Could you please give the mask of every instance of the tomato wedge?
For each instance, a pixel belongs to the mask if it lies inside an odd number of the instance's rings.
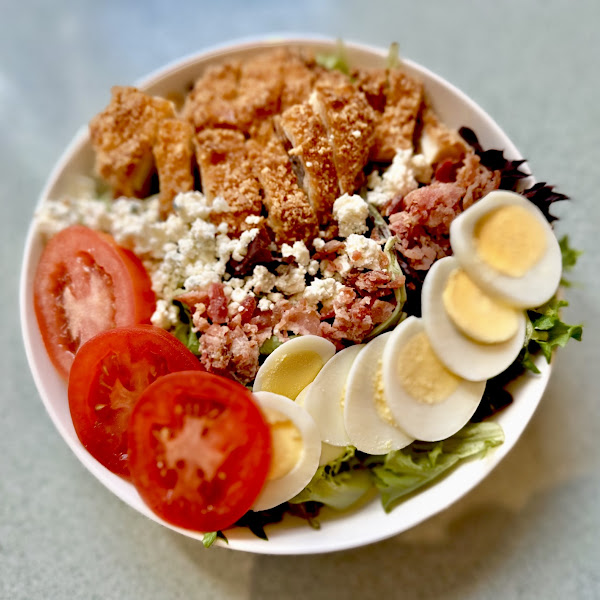
[[[113,327],[148,323],[155,308],[155,299],[150,280],[140,260],[131,252],[118,246],[112,237],[83,226],[76,225],[64,229],[53,237],[44,249],[37,268],[34,285],[34,307],[43,340],[51,361],[62,376],[67,379],[74,356],[80,345],[97,333]]]
[[[131,412],[141,393],[159,377],[177,371],[203,370],[198,358],[171,334],[159,328],[148,325],[139,325],[131,327],[110,329],[95,336],[82,345],[76,355],[72,365],[68,385],[68,398],[73,424],[81,443],[97,460],[114,473],[125,477],[129,476],[127,440],[127,431]]]
[[[131,479],[143,499],[159,517],[179,527],[205,532],[224,529],[231,526],[250,509],[264,484],[271,459],[271,442],[269,428],[247,389],[237,383],[217,375],[199,372],[178,372],[159,379],[145,390],[132,412],[129,433],[129,460]]]

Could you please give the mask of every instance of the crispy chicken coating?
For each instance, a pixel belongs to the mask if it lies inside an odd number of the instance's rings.
[[[171,212],[173,200],[178,193],[190,191],[194,189],[193,162],[194,157],[193,140],[193,127],[188,123],[178,119],[166,119],[159,124],[156,142],[153,149],[158,173],[160,194],[160,212],[163,219]]]
[[[375,141],[371,150],[371,159],[378,162],[391,162],[398,149],[409,149],[413,147],[413,139],[419,113],[423,100],[423,86],[421,82],[411,77],[401,70],[397,69],[392,69],[387,72],[387,81],[385,91],[386,102],[384,110],[377,119],[375,130]]]
[[[90,121],[89,128],[92,145],[96,153],[95,171],[111,185],[115,196],[144,197],[149,193],[150,177],[155,165],[152,149],[155,143],[159,124],[162,120],[174,117],[174,108],[172,103],[161,98],[149,96],[132,87],[114,86],[111,91],[112,95],[109,105]]]
[[[273,232],[278,243],[290,243],[300,240],[309,242],[318,235],[318,222],[317,217],[309,202],[305,193],[299,187],[289,159],[282,142],[275,133],[272,123],[266,121],[247,143],[251,159],[255,165],[259,181],[264,191],[263,203],[267,211],[267,223]]]
[[[331,144],[340,192],[352,194],[361,186],[364,178],[363,169],[369,159],[369,152],[374,140],[374,122],[376,114],[367,101],[363,93],[346,79],[346,83],[331,85],[322,81],[318,82],[311,96],[310,102],[322,121]]]
[[[218,196],[225,200],[229,207],[229,211],[213,215],[216,223],[225,222],[229,225],[229,232],[237,233],[250,227],[244,220],[251,215],[260,215],[262,204],[259,182],[254,175],[254,167],[247,150],[244,136],[241,132],[225,129],[205,129],[195,137],[196,155],[200,171],[203,192],[210,202]]]
[[[338,195],[338,184],[336,171],[333,161],[333,153],[324,128],[321,122],[309,104],[305,102],[291,107],[282,114],[280,118],[276,119],[276,125],[282,138],[292,146],[288,151],[299,185],[304,190],[315,213],[320,223],[325,224],[331,219],[333,204]]]
[[[421,123],[421,133],[419,142],[420,150],[431,164],[437,164],[447,159],[459,162],[472,150],[459,134],[457,131],[450,129],[439,120],[435,112],[429,103],[425,100],[420,117]]]

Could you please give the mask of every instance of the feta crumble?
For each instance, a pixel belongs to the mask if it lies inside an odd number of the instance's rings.
[[[310,303],[323,303],[332,300],[343,286],[343,284],[330,277],[331,278],[319,279],[314,279],[309,286],[306,287],[302,296]]]
[[[310,259],[310,255],[309,251],[303,241],[297,241],[291,246],[284,242],[281,247],[281,253],[284,258],[292,256],[298,264],[302,266],[308,266]]]
[[[413,155],[412,149],[397,151],[390,167],[381,176],[378,171],[373,171],[368,179],[367,201],[378,207],[384,205],[396,196],[404,196],[418,188],[419,181],[428,182],[432,176],[432,169],[430,165],[422,154]]]
[[[380,244],[372,239],[360,235],[352,234],[346,239],[345,254],[351,267],[375,270],[384,268],[385,264],[385,255],[382,250]]]
[[[338,223],[339,235],[345,238],[353,234],[360,234],[365,233],[368,229],[366,222],[369,212],[367,203],[358,195],[349,196],[347,193],[336,200],[333,206],[333,217]]]

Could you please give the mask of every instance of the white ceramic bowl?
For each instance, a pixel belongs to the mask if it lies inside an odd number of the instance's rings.
[[[437,483],[405,501],[389,514],[383,512],[378,496],[356,509],[342,514],[324,511],[320,530],[315,530],[299,519],[290,517],[283,522],[266,528],[269,538],[268,542],[258,539],[245,529],[227,530],[228,548],[266,554],[308,554],[335,551],[359,546],[378,541],[406,530],[450,506],[485,478],[510,450],[522,433],[538,405],[549,378],[550,368],[540,360],[541,376],[523,376],[514,386],[514,403],[495,417],[504,429],[506,441],[485,458],[464,463]],[[65,384],[56,373],[45,351],[33,310],[33,278],[42,247],[41,241],[32,226],[27,239],[21,276],[21,321],[26,352],[35,382],[48,413],[63,438],[86,468],[109,490],[142,514],[189,537],[201,539],[202,534],[176,528],[158,518],[143,502],[134,487],[99,464],[81,445],[74,430],[69,411]],[[318,52],[334,50],[335,41],[303,37],[243,42],[224,46],[182,59],[157,71],[137,84],[141,89],[156,95],[187,91],[191,83],[210,65],[232,59],[245,58],[270,48],[302,45]],[[474,130],[484,148],[502,148],[510,159],[521,158],[519,152],[500,128],[480,107],[452,85],[426,69],[406,60],[405,67],[424,81],[426,89],[440,118],[451,127],[467,126]],[[56,165],[40,198],[40,204],[48,198],[57,198],[72,185],[77,176],[92,173],[93,157],[86,125],[75,137]],[[347,53],[350,64],[360,66],[382,66],[388,50],[347,42]]]

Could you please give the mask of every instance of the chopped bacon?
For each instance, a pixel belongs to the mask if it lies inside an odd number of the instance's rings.
[[[228,345],[229,328],[224,325],[213,324],[209,326],[203,334],[199,337],[200,355],[201,362],[208,372],[219,373],[225,372],[229,364],[230,360],[229,343]]]
[[[198,303],[208,304],[209,296],[207,290],[193,290],[181,294],[176,297],[176,300],[188,306],[191,311],[193,311]]]
[[[435,183],[410,192],[404,199],[405,210],[394,214],[390,216],[390,229],[396,236],[398,241],[396,247],[414,269],[427,270],[436,259],[450,254],[449,233],[450,223],[456,215],[460,213],[462,209],[461,204],[464,188],[452,183]]]
[[[283,313],[279,321],[274,328],[274,332],[285,331],[290,331],[299,335],[318,335],[321,321],[318,312],[313,308],[309,307],[304,299],[298,302],[289,306]]]
[[[384,323],[388,318],[390,318],[395,309],[395,305],[389,302],[383,301],[379,299],[375,299],[371,308],[371,317],[374,324]]]
[[[211,283],[208,290],[209,302],[207,310],[207,314],[213,323],[224,323],[227,321],[228,313],[227,307],[228,301],[224,293],[223,285],[219,283]]]
[[[368,297],[362,298],[357,298],[355,292],[351,289],[347,287],[343,287],[334,300],[333,305],[335,317],[333,323],[322,322],[320,328],[320,334],[329,339],[335,343],[343,340],[347,340],[354,343],[360,343],[372,329],[373,325],[370,306],[372,299]]]
[[[354,288],[358,291],[360,295],[368,295],[376,298],[391,293],[391,291],[400,287],[404,284],[405,280],[404,276],[393,278],[387,271],[377,270],[365,271],[363,272],[354,270],[347,274],[344,280],[345,284]]]
[[[234,372],[238,379],[244,381],[251,381],[255,376],[258,369],[259,345],[256,340],[249,339],[239,326],[229,332],[230,349],[231,361],[235,367]]]
[[[341,241],[337,240],[330,240],[318,251],[311,257],[315,260],[322,260],[327,258],[331,258],[331,255],[337,254],[345,248],[345,243]]]
[[[501,180],[501,171],[492,171],[481,165],[479,156],[472,153],[466,156],[463,166],[457,171],[456,178],[456,183],[466,190],[463,197],[462,204],[463,211],[467,209],[475,202],[490,192],[498,188]]]
[[[257,305],[256,297],[248,295],[244,298],[240,304],[241,311],[238,313],[241,318],[241,323],[249,323],[256,309]]]

